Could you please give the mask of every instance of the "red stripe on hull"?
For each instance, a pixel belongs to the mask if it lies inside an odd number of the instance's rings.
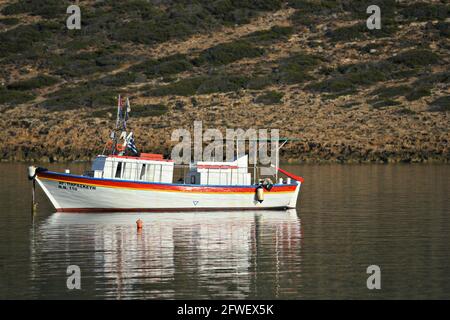
[[[55,173],[41,172],[36,175],[41,178],[55,179],[55,180],[72,183],[76,183],[93,185],[101,187],[116,187],[149,190],[175,191],[186,192],[231,192],[244,192],[251,193],[255,192],[256,186],[243,187],[209,186],[191,186],[150,183],[143,183],[128,181],[118,181],[98,179],[92,179],[87,177],[62,175]],[[297,186],[295,185],[274,185],[272,189],[267,192],[294,192]]]
[[[256,207],[252,208],[248,207],[236,208],[231,208],[226,208],[60,208],[56,210],[57,212],[72,213],[114,213],[121,212],[125,213],[138,212],[194,212],[217,211],[243,211],[266,210],[286,210],[290,208],[286,207]]]

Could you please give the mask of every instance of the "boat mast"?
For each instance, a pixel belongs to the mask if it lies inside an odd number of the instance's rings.
[[[126,127],[126,123],[128,119],[128,113],[130,110],[130,106],[128,98],[126,98],[125,107],[120,93],[118,97],[117,112],[116,122],[115,129],[111,133],[110,137],[112,141],[111,150],[111,154],[115,155],[117,154],[124,153],[125,150],[119,150],[118,146],[120,145],[119,140],[123,135],[125,142],[127,137],[126,131],[127,129]]]
[[[120,132],[119,130],[121,121],[122,103],[122,99],[120,93],[118,96],[117,110],[116,123],[115,128],[111,133],[111,138],[113,142],[112,145],[112,150],[111,155],[116,155],[117,148],[118,144],[118,137],[120,137]]]

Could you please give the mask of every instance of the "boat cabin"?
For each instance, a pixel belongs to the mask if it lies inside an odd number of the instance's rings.
[[[115,155],[106,156],[102,155],[97,156],[93,162],[90,175],[96,178],[114,179],[149,182],[164,183],[173,183],[174,171],[175,168],[173,160],[164,159],[162,155],[141,153],[139,157]],[[188,167],[188,172],[180,182],[187,184],[216,185],[251,185],[251,175],[248,171],[248,156],[246,155],[232,162],[212,162],[200,161],[193,164]]]
[[[113,155],[107,156],[101,155],[97,156],[92,165],[93,178],[101,178],[126,180],[165,183],[172,183],[173,178],[174,164],[172,160],[163,159],[163,155],[141,153],[139,157]]]
[[[192,184],[213,185],[247,185],[251,184],[251,175],[248,171],[248,156],[246,155],[232,162],[197,162],[190,170],[186,178],[186,183]]]

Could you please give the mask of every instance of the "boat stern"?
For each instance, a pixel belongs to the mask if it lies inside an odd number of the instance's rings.
[[[291,179],[293,179],[297,184],[295,191],[291,198],[287,207],[289,209],[291,209],[296,208],[301,186],[304,181],[303,177],[298,176],[280,168],[277,168],[278,171],[284,174]]]

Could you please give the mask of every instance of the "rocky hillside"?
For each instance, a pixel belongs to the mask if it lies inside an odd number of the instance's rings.
[[[134,128],[141,151],[171,153],[171,131],[176,128],[192,128],[194,120],[203,120],[203,128],[279,128],[282,136],[299,138],[284,148],[284,160],[307,162],[450,162],[449,21],[450,6],[447,1],[343,0],[180,0],[80,1],[82,30],[68,30],[66,9],[74,1],[54,0],[15,0],[0,2],[0,130],[0,156],[2,160],[33,161],[87,160],[102,150],[113,122],[117,93],[129,96],[133,107],[129,126]],[[373,3],[381,7],[382,30],[368,30],[366,8]]]

